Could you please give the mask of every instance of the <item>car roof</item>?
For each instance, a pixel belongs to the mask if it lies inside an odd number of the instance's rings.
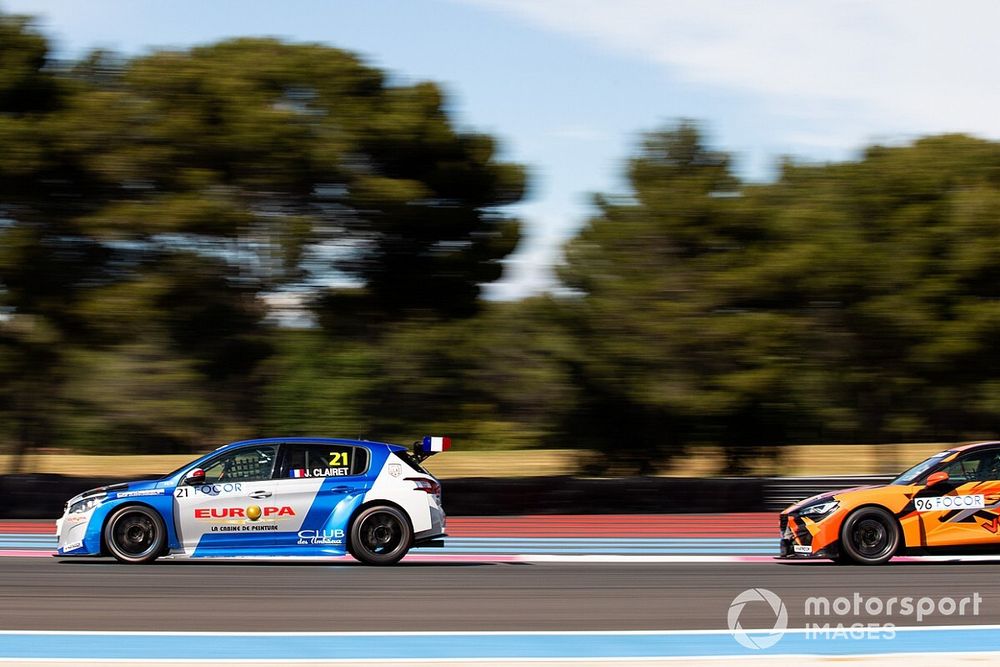
[[[222,446],[215,450],[217,452],[241,446],[290,443],[319,444],[335,444],[370,447],[375,446],[386,447],[394,451],[405,450],[404,446],[388,443],[358,439],[350,439],[323,437],[293,436],[291,437],[275,437],[252,439],[233,442]]]
[[[1000,446],[1000,441],[973,441],[971,442],[965,442],[950,448],[946,451],[961,452],[966,452],[990,446]]]

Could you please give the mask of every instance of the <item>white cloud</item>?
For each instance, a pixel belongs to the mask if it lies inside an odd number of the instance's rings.
[[[686,80],[758,94],[780,115],[824,121],[833,125],[857,127],[860,141],[872,133],[918,133],[948,131],[967,131],[994,136],[1000,135],[1000,87],[995,67],[1000,58],[1000,41],[996,37],[996,26],[1000,24],[1000,4],[992,0],[973,0],[948,3],[922,0],[829,0],[825,2],[792,0],[557,0],[465,0],[470,3],[517,15],[536,25],[582,37],[611,49],[660,64]]]
[[[850,152],[870,142],[897,142],[917,135],[944,132],[965,132],[1000,138],[1000,76],[996,71],[1000,50],[995,28],[1000,24],[1000,4],[994,0],[963,0],[947,3],[936,0],[559,0],[457,0],[510,15],[536,27],[573,36],[596,47],[662,67],[670,78],[729,93],[745,94],[766,120],[758,135],[736,137],[749,151],[778,146],[798,156],[849,157]],[[504,281],[490,288],[492,297],[507,298],[554,285],[551,263],[559,256],[559,239],[569,227],[553,224],[559,217],[524,216],[536,220],[536,230],[510,260]],[[761,164],[774,156],[748,155]],[[559,133],[571,135],[576,128],[566,127]]]

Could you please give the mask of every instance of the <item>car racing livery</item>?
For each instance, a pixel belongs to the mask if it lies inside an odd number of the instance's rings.
[[[780,514],[780,558],[827,558],[842,562],[881,565],[900,553],[941,553],[1000,552],[1000,442],[976,442],[943,451],[928,458],[885,485],[865,486],[816,495],[791,506]]]
[[[412,546],[437,546],[446,533],[440,483],[419,464],[426,457],[451,447],[449,438],[428,437],[415,445],[412,453],[402,446],[362,440],[293,437],[250,440],[228,444],[161,478],[111,485],[84,492],[70,500],[56,526],[58,541],[57,556],[113,556],[121,562],[144,563],[166,555],[191,558],[218,557],[323,557],[350,554],[366,564],[391,564],[399,561]]]

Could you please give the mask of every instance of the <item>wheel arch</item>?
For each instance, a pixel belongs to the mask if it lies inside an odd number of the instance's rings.
[[[874,502],[868,502],[859,505],[851,509],[845,513],[837,529],[838,546],[841,552],[843,551],[843,529],[850,517],[860,511],[866,509],[878,509],[882,510],[891,516],[899,535],[899,543],[892,555],[897,555],[903,550],[907,548],[905,532],[899,519],[896,512],[882,504]]]
[[[355,508],[351,515],[346,527],[346,536],[347,544],[349,544],[354,523],[357,517],[364,511],[369,508],[379,506],[389,506],[399,511],[406,518],[410,531],[411,544],[415,534],[412,519],[407,511],[397,503],[387,499],[382,498],[378,498],[367,501]]]
[[[100,556],[106,556],[111,554],[106,543],[106,530],[109,522],[112,516],[122,509],[132,507],[141,507],[155,512],[164,526],[165,534],[163,553],[169,552],[169,530],[167,521],[163,516],[159,509],[148,503],[136,500],[127,500],[110,508],[104,517],[100,530]]]

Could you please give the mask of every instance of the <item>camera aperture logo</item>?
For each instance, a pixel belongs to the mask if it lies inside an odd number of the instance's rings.
[[[752,588],[742,592],[734,598],[729,608],[727,615],[728,628],[737,642],[748,649],[759,650],[768,648],[776,644],[783,636],[788,624],[788,615],[786,607],[780,597],[771,591],[761,588]],[[762,602],[769,606],[774,614],[775,618],[773,626],[770,632],[755,632],[751,635],[740,623],[740,617],[746,605],[755,602]]]
[[[751,650],[767,649],[778,643],[787,632],[797,633],[805,640],[835,641],[890,640],[895,639],[897,626],[892,622],[899,617],[921,624],[929,617],[979,616],[983,598],[978,592],[959,598],[949,596],[940,598],[905,596],[880,597],[863,595],[857,591],[852,595],[833,598],[814,596],[806,598],[803,605],[804,625],[800,628],[788,631],[788,611],[781,598],[771,591],[761,588],[750,588],[738,594],[730,605],[727,616],[728,628],[737,643]],[[745,629],[741,620],[745,607],[752,603],[757,603],[756,608],[769,607],[774,616],[773,628],[766,629],[766,621],[761,628]]]

